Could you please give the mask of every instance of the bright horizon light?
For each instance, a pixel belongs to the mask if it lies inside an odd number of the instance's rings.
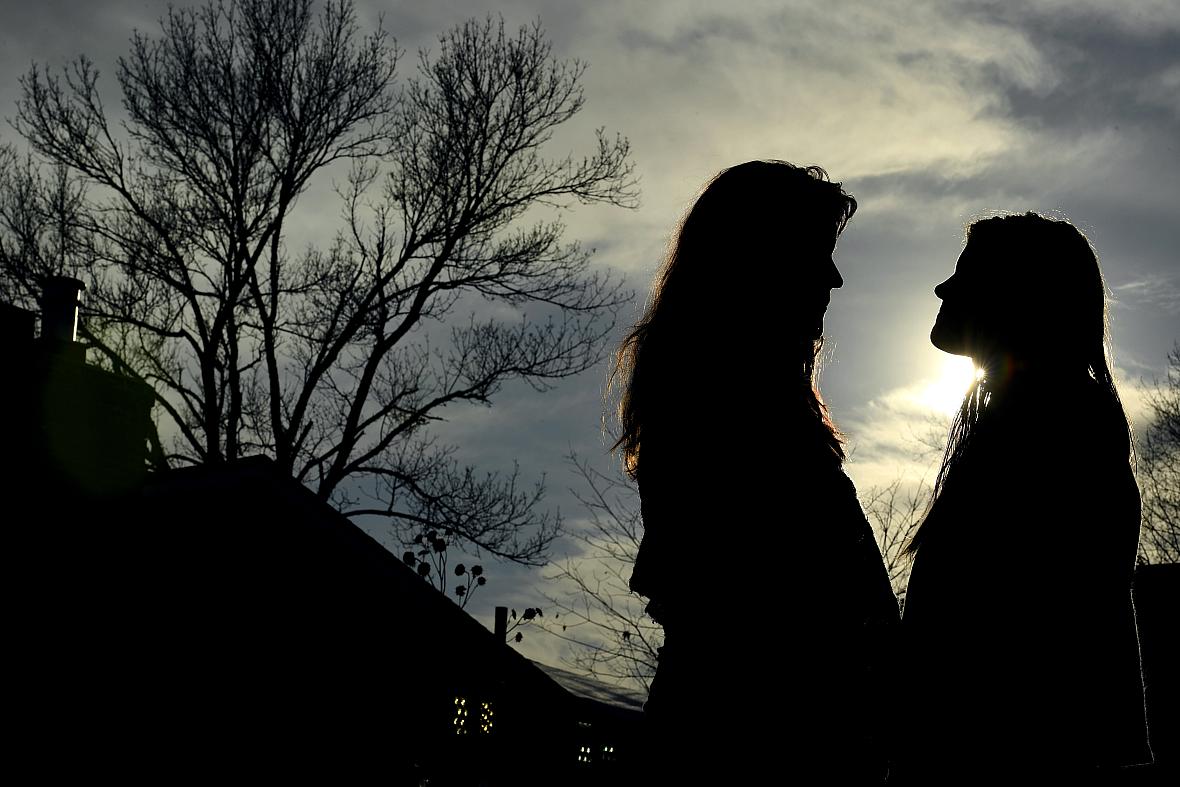
[[[967,391],[977,377],[977,372],[970,358],[948,355],[942,361],[941,367],[937,376],[927,381],[916,397],[919,403],[929,409],[948,417],[956,413]]]

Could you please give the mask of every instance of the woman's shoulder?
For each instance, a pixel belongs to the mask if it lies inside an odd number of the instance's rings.
[[[799,500],[795,518],[798,527],[791,527],[791,537],[815,542],[810,546],[826,551],[853,548],[865,541],[875,543],[871,527],[862,507],[853,481],[840,465],[825,465],[808,470],[806,486],[791,490],[788,495]]]
[[[857,511],[860,511],[859,500],[854,482],[840,463],[816,462],[809,474],[815,490],[821,499],[829,502],[847,505],[851,503],[855,503]]]

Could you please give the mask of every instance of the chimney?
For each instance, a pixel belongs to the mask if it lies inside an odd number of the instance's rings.
[[[507,640],[507,631],[508,609],[504,606],[497,606],[495,609],[495,624],[494,632],[498,642],[503,643]]]
[[[39,340],[28,339],[28,349],[12,361],[18,370],[0,389],[0,415],[9,419],[7,450],[12,459],[0,477],[21,479],[10,488],[23,490],[29,500],[52,500],[66,507],[119,498],[138,489],[145,478],[154,394],[147,384],[86,363],[86,346],[76,342],[79,299],[85,285],[74,278],[52,277],[44,282],[41,298],[41,331]],[[10,309],[0,311],[4,329],[28,336],[31,329],[28,315]]]
[[[78,307],[81,293],[85,288],[82,282],[73,278],[55,275],[46,281],[43,288],[41,302],[41,336],[43,340],[65,343],[73,343],[76,339],[78,316]]]

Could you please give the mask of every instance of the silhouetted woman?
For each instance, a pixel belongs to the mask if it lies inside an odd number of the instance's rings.
[[[647,705],[648,759],[657,776],[686,775],[708,780],[724,767],[727,779],[823,773],[848,784],[879,781],[881,759],[872,747],[868,671],[874,630],[897,620],[897,608],[875,541],[842,465],[842,442],[816,389],[816,367],[830,291],[843,283],[833,260],[835,243],[857,204],[818,167],[800,168],[780,161],[752,161],[724,170],[709,182],[685,217],[654,283],[646,313],[622,344],[611,383],[621,383],[621,435],[616,443],[641,494],[644,535],[630,583],[633,590],[651,600],[647,610],[664,628],[666,637]]]
[[[971,225],[954,274],[934,290],[943,301],[930,339],[945,352],[971,357],[983,374],[965,399],[953,425],[931,507],[908,549],[915,555],[901,628],[908,644],[910,720],[895,770],[901,784],[1024,783],[1074,784],[1103,781],[1119,766],[1148,760],[1137,637],[1131,589],[1140,525],[1140,497],[1132,471],[1130,430],[1107,362],[1105,290],[1095,251],[1072,224],[1030,213],[984,219]]]

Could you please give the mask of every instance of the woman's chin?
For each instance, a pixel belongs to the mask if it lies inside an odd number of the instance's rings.
[[[786,329],[786,335],[792,337],[792,340],[804,343],[810,343],[818,340],[823,337],[823,319],[821,315],[818,319],[800,320],[788,326],[779,326]]]
[[[966,344],[960,332],[951,331],[937,322],[930,333],[930,340],[934,347],[950,354],[957,355],[968,355]]]

